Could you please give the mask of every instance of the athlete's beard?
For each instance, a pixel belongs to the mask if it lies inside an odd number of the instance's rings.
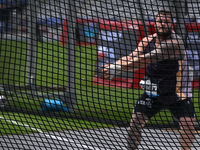
[[[168,37],[171,33],[171,31],[169,29],[168,32],[159,32],[156,28],[156,32],[159,37],[164,38]]]

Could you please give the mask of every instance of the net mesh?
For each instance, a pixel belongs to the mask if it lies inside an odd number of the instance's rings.
[[[0,0],[0,86],[0,144],[3,149],[88,149],[96,150],[121,149],[199,149],[199,144],[199,74],[200,20],[200,2],[196,0],[109,0],[26,0]],[[112,64],[106,71],[103,66]],[[168,10],[172,12],[172,16],[168,14]],[[156,14],[164,10],[164,13]]]

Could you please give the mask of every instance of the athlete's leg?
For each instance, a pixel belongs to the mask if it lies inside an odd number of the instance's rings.
[[[185,100],[177,101],[175,104],[171,105],[170,109],[172,113],[173,113],[175,117],[179,119],[179,124],[181,129],[181,133],[179,139],[179,141],[181,145],[181,150],[190,150],[193,144],[195,138],[195,134],[196,132],[194,127],[195,121],[195,113],[194,106],[191,100],[191,98],[186,98]]]
[[[140,144],[141,138],[141,132],[143,128],[150,118],[153,116],[162,109],[162,107],[160,103],[159,104],[155,102],[154,103],[155,98],[149,98],[149,96],[145,93],[141,95],[135,106],[132,116],[130,126],[128,129],[127,140],[128,146],[127,144],[127,149],[130,150],[136,150]]]
[[[196,132],[194,127],[195,119],[190,117],[181,117],[180,120],[179,124],[180,124],[181,129],[181,133],[179,139],[179,141],[181,145],[181,150],[190,150],[193,144],[195,138],[195,134]]]
[[[136,150],[140,144],[141,138],[141,133],[142,129],[148,121],[148,117],[142,113],[141,112],[137,112],[132,115],[130,126],[128,129],[127,140],[128,145],[127,149],[130,150]]]

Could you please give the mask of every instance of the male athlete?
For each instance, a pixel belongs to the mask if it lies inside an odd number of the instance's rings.
[[[169,109],[174,116],[179,119],[179,123],[181,128],[181,131],[179,139],[181,147],[181,150],[187,150],[191,149],[195,137],[195,133],[194,124],[195,120],[194,115],[195,113],[192,101],[191,100],[191,91],[190,80],[187,69],[189,67],[186,60],[184,43],[180,37],[174,33],[173,28],[173,20],[172,13],[168,10],[163,9],[159,11],[156,17],[156,23],[155,25],[156,33],[150,36],[146,37],[139,43],[138,48],[134,51],[128,56],[122,57],[116,64],[120,65],[123,70],[137,70],[146,66],[145,77],[141,80],[140,84],[144,92],[140,97],[135,106],[131,120],[130,126],[128,129],[127,141],[128,145],[128,150],[136,150],[140,144],[141,138],[141,131],[150,118],[163,109]],[[110,77],[109,76],[109,65],[105,65],[103,71],[106,78]]]

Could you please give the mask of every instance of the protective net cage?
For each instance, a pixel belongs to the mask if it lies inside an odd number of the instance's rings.
[[[199,124],[200,115],[199,104],[199,84],[200,14],[200,2],[196,0],[0,0],[0,31],[1,38],[0,47],[0,149],[85,149],[98,150],[121,149],[125,150],[148,149],[154,150],[167,149],[176,149],[187,150],[200,149]]]

